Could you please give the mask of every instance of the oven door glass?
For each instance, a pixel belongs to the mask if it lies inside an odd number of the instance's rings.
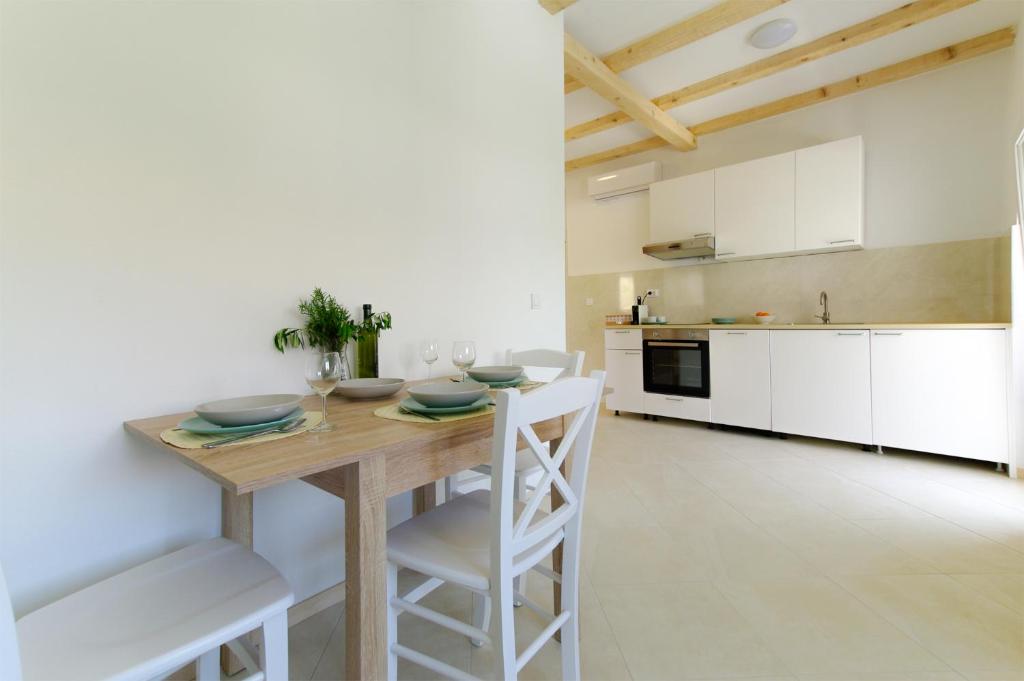
[[[709,393],[708,368],[708,353],[707,342],[645,342],[644,347],[644,390],[650,392],[707,397]]]

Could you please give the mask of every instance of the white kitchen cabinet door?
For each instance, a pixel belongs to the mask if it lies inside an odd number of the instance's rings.
[[[769,331],[745,330],[710,330],[710,397],[711,419],[712,423],[771,430],[771,375]]]
[[[873,405],[875,443],[882,445],[1003,463],[1008,461],[1006,332],[1002,330],[882,330],[874,331],[871,338]]]
[[[795,177],[793,152],[777,155],[722,168],[715,170],[715,195],[716,259],[730,259],[785,253],[794,250],[794,187]]]
[[[779,432],[868,444],[872,443],[871,371],[870,340],[867,330],[774,330],[770,332],[772,414],[772,430]]]
[[[644,412],[643,369],[642,350],[605,350],[606,386],[613,391],[606,398],[606,406],[610,409],[640,413]]]
[[[863,189],[864,175],[862,138],[858,136],[795,151],[795,250],[800,251],[822,251],[858,248],[863,246]]]
[[[692,238],[698,236],[714,236],[715,228],[715,170],[703,172],[684,176],[651,184],[649,189],[650,215],[650,241],[656,243]]]

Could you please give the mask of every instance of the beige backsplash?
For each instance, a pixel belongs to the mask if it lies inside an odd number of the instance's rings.
[[[603,367],[603,335],[605,315],[627,311],[637,295],[649,288],[660,288],[660,298],[648,299],[652,315],[665,315],[671,323],[707,322],[712,316],[734,316],[742,321],[761,309],[777,314],[775,323],[812,322],[819,311],[818,295],[821,290],[829,291],[831,318],[836,322],[1004,322],[1010,319],[1009,236],[955,242],[689,266],[627,272],[567,277],[567,347],[587,351],[587,369]],[[586,306],[586,298],[593,298],[593,305]]]

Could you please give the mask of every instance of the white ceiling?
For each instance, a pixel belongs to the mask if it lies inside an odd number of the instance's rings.
[[[810,41],[904,5],[907,0],[790,0],[781,6],[621,73],[624,79],[651,98]],[[684,125],[690,125],[837,81],[1004,27],[1019,24],[1024,6],[1024,0],[981,0],[975,4],[841,52],[668,111]],[[605,54],[714,5],[717,0],[580,0],[565,10],[565,30],[596,54]],[[566,143],[566,159],[575,158],[650,137],[651,133],[634,122]],[[572,126],[616,110],[614,106],[585,87],[566,96],[566,127]],[[793,19],[799,27],[795,37],[775,50],[758,50],[747,43],[747,36],[759,25],[781,16]]]

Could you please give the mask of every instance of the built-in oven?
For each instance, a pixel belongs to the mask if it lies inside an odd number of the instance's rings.
[[[643,343],[643,384],[645,392],[708,398],[710,394],[709,363],[709,331],[704,329],[668,328],[663,329],[645,328],[642,333]]]

